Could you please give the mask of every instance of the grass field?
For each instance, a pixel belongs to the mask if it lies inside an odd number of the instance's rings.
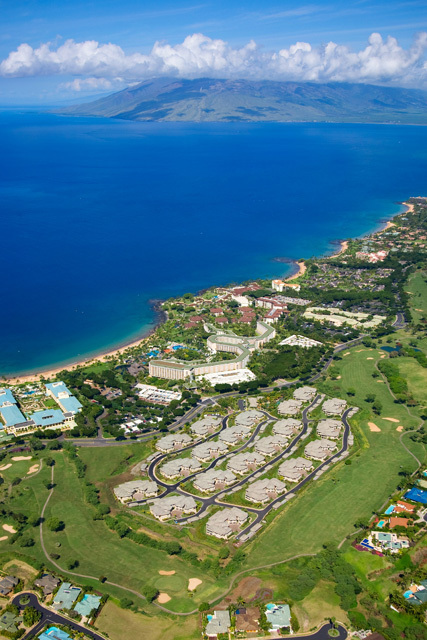
[[[338,621],[347,624],[348,620],[346,612],[340,607],[340,598],[335,592],[335,586],[333,583],[321,580],[306,598],[294,605],[293,612],[297,617],[301,627],[301,632],[306,632],[329,620],[331,617],[335,617]]]
[[[328,382],[327,386],[330,393],[337,393],[345,397],[343,390],[353,387],[357,393],[350,401],[363,409],[352,420],[356,437],[360,444],[360,450],[351,458],[351,466],[340,463],[308,488],[300,495],[289,502],[282,513],[252,543],[246,566],[253,567],[289,558],[298,554],[318,552],[325,542],[338,543],[355,530],[354,523],[360,518],[370,517],[373,511],[380,508],[397,484],[401,467],[413,471],[416,467],[415,460],[405,451],[400,442],[401,433],[395,431],[398,424],[411,429],[421,422],[407,413],[406,407],[394,403],[385,383],[378,383],[372,376],[375,361],[380,357],[379,351],[353,348],[350,354],[337,363],[342,379]],[[371,413],[371,404],[365,401],[366,394],[371,392],[374,385],[376,394],[383,404],[383,411],[380,418]],[[425,452],[423,445],[413,442],[406,437],[404,444],[420,458],[424,460]],[[381,432],[372,432],[367,424],[373,420],[380,428]],[[387,421],[383,417],[394,417],[399,423]]]
[[[192,640],[200,637],[201,632],[198,626],[198,617],[194,616],[176,618],[162,614],[149,615],[136,614],[131,611],[122,609],[110,600],[106,604],[96,622],[96,626],[102,633],[107,633],[111,640],[122,640],[125,636],[129,638],[138,638],[138,640],[161,640],[168,638],[175,640]]]
[[[424,407],[427,405],[427,369],[422,367],[414,358],[405,357],[401,357],[395,360],[395,361],[399,369],[400,374],[406,379],[410,392],[418,403]]]
[[[415,323],[418,323],[423,316],[427,316],[427,273],[418,270],[409,280],[408,285],[406,289],[411,296],[411,312]]]

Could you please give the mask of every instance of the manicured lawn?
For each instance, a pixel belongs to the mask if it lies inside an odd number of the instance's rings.
[[[405,378],[408,384],[409,390],[417,402],[424,406],[427,404],[427,369],[422,367],[414,358],[401,357],[394,360],[398,366],[400,374]]]
[[[384,383],[378,383],[371,376],[379,352],[366,350],[360,351],[356,348],[339,363],[341,379],[327,384],[343,395],[342,390],[352,386],[356,391],[355,403],[367,409],[358,413],[352,421],[361,431],[361,436],[354,430],[361,447],[358,453],[351,458],[351,466],[340,463],[315,482],[310,484],[304,492],[289,502],[281,513],[252,543],[246,564],[253,567],[289,558],[297,554],[318,552],[323,544],[330,541],[337,543],[355,530],[354,523],[360,518],[370,517],[373,511],[381,507],[397,484],[401,467],[415,471],[416,462],[402,447],[399,439],[401,434],[395,430],[399,424],[409,428],[417,425],[418,420],[409,416],[404,406],[395,404]],[[368,412],[369,403],[365,402],[366,393],[371,392],[374,385],[377,396],[383,404],[382,418]],[[406,437],[404,442],[421,460],[425,454],[424,447]],[[368,424],[371,420],[380,427],[381,432],[371,432]],[[387,421],[384,417],[398,418],[398,423]],[[371,356],[375,360],[366,360]]]
[[[87,466],[86,476],[87,480],[94,483],[107,481],[111,476],[118,475],[131,470],[134,465],[148,456],[153,451],[152,442],[138,444],[123,444],[123,446],[99,447],[81,447],[79,450],[79,456]]]
[[[334,616],[339,622],[348,623],[346,612],[341,609],[339,596],[335,592],[333,583],[321,580],[307,597],[293,606],[293,612],[297,617],[301,627],[300,631],[305,632],[327,621]]]
[[[125,637],[141,640],[162,640],[166,637],[170,640],[192,640],[200,637],[200,631],[198,627],[198,616],[192,616],[176,618],[155,612],[154,615],[145,615],[137,614],[129,610],[122,609],[110,600],[106,604],[96,622],[97,628],[103,633],[107,633],[111,640],[121,640]]]
[[[406,290],[410,293],[411,309],[412,316],[415,323],[418,323],[422,317],[427,315],[427,284],[425,280],[427,279],[427,274],[421,271],[417,271],[410,279]]]

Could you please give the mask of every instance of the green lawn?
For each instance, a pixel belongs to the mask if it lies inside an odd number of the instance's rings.
[[[395,360],[395,362],[398,366],[400,374],[405,378],[408,384],[409,390],[417,402],[425,407],[427,404],[427,369],[422,367],[414,358],[404,357],[400,357]]]
[[[410,293],[411,307],[411,312],[415,323],[418,323],[423,316],[427,316],[427,282],[426,284],[427,275],[425,272],[419,271],[410,277],[408,285],[405,289]]]
[[[340,598],[335,592],[335,586],[333,583],[321,580],[306,598],[294,605],[293,612],[297,617],[300,624],[300,631],[306,632],[320,625],[332,617],[345,624],[348,623],[346,612],[340,607]]]

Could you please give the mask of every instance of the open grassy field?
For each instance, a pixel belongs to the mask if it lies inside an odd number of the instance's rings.
[[[401,357],[395,360],[395,361],[399,369],[400,374],[406,379],[410,392],[418,403],[424,407],[427,405],[427,369],[422,367],[414,358],[405,357]]]
[[[410,277],[406,290],[411,295],[411,312],[415,323],[417,324],[423,316],[427,317],[427,273],[422,271],[418,271]]]
[[[96,627],[103,633],[107,633],[111,640],[123,640],[124,636],[141,640],[162,640],[166,638],[177,640],[192,640],[200,637],[200,631],[198,627],[198,617],[194,616],[179,619],[159,613],[154,616],[138,614],[128,610],[122,609],[109,599],[96,621]]]
[[[354,523],[360,518],[370,517],[375,510],[379,509],[396,486],[399,478],[398,474],[402,467],[412,471],[416,469],[416,462],[402,446],[400,441],[401,433],[396,430],[399,425],[409,428],[417,427],[420,421],[408,414],[406,407],[394,403],[385,383],[379,383],[372,376],[375,361],[380,357],[379,352],[356,347],[338,363],[341,379],[327,383],[328,391],[345,396],[343,390],[353,387],[356,394],[351,402],[363,408],[352,420],[356,437],[360,444],[360,450],[351,458],[351,465],[340,463],[288,503],[283,511],[251,544],[246,566],[254,567],[286,559],[298,554],[317,553],[325,542],[339,542],[354,530]],[[384,406],[381,416],[375,416],[371,411],[371,404],[365,401],[366,393],[372,393],[372,387]],[[405,445],[422,460],[425,455],[424,446],[405,437]],[[382,431],[371,432],[369,424],[372,420]],[[392,417],[399,422],[389,422],[385,417]]]
[[[345,624],[348,623],[347,613],[340,607],[340,598],[335,592],[335,585],[327,581],[321,580],[311,592],[311,593],[293,607],[293,613],[297,616],[302,632],[306,632],[320,625],[332,617]]]

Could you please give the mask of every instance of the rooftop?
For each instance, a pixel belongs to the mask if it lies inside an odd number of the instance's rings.
[[[245,495],[246,499],[256,503],[262,503],[275,498],[286,490],[286,485],[281,481],[275,478],[267,479],[258,480],[248,486]]]
[[[231,507],[219,511],[212,515],[208,520],[206,526],[206,533],[220,538],[226,538],[236,531],[245,523],[248,518],[248,514],[244,511],[236,507]]]
[[[9,405],[3,405],[0,409],[0,413],[6,427],[11,427],[26,421],[25,417],[14,403]]]
[[[64,415],[62,411],[58,409],[50,409],[34,412],[30,417],[34,422],[36,426],[42,427],[46,427],[56,425],[61,423],[65,421]]]
[[[288,437],[292,436],[294,433],[302,427],[302,422],[295,419],[289,418],[287,419],[283,419],[276,422],[273,427],[273,433]]]
[[[278,470],[278,475],[283,477],[293,482],[297,481],[309,471],[313,468],[312,462],[301,457],[291,458],[285,460],[280,466]]]

